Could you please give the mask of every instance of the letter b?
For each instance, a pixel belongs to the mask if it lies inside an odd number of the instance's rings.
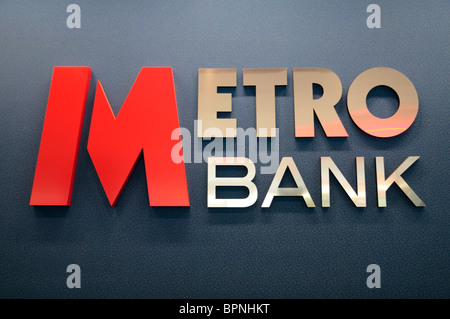
[[[252,205],[256,202],[258,193],[256,186],[252,181],[255,176],[256,171],[254,163],[249,159],[244,157],[224,158],[208,157],[208,207],[248,207]],[[248,197],[236,199],[219,199],[216,195],[216,186],[239,186],[248,188],[249,193]],[[247,169],[247,175],[244,177],[225,178],[216,176],[216,166],[224,166],[245,166]]]

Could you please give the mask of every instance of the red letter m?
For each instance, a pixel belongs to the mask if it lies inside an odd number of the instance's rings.
[[[97,86],[88,143],[88,151],[110,203],[114,206],[142,150],[143,151],[147,181],[150,206],[189,206],[189,202],[184,162],[177,164],[171,160],[171,148],[180,141],[170,139],[172,131],[179,127],[173,77],[171,68],[154,68],[144,67],[140,72],[117,117],[115,117],[100,82]],[[45,205],[66,206],[70,205],[78,152],[91,72],[90,67],[55,67],[53,75],[31,197],[29,205]]]

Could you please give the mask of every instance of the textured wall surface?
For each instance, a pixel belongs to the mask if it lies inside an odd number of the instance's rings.
[[[448,139],[449,19],[450,2],[446,1],[377,1],[381,8],[381,29],[369,29],[366,25],[368,1],[81,1],[81,29],[67,29],[66,24],[68,1],[2,1],[0,5],[0,188],[0,297],[46,297],[243,298],[367,298],[450,297],[450,221],[448,205],[449,153]],[[280,132],[280,155],[294,158],[317,206],[309,209],[299,198],[277,198],[269,209],[262,209],[261,205],[274,175],[257,175],[255,179],[259,192],[258,203],[247,209],[207,209],[206,204],[207,164],[186,164],[191,208],[149,208],[143,158],[139,160],[115,208],[110,206],[86,149],[96,81],[101,81],[116,115],[142,66],[172,66],[174,75],[180,125],[192,130],[197,114],[197,92],[198,68],[238,68],[237,89],[226,90],[233,94],[233,116],[243,128],[255,127],[255,89],[242,86],[242,68],[288,67],[288,86],[276,89],[277,121]],[[93,72],[87,105],[71,207],[29,207],[29,203],[53,66],[91,66]],[[355,77],[365,70],[378,66],[394,68],[405,74],[417,88],[420,104],[418,116],[408,131],[394,138],[380,139],[368,136],[352,123],[346,107],[347,90]],[[316,137],[301,139],[294,136],[292,71],[293,67],[321,67],[331,69],[341,78],[344,96],[336,107],[349,138],[327,138],[316,120]],[[320,156],[331,156],[351,184],[355,185],[355,156],[366,157],[367,208],[356,208],[335,179],[331,179],[331,208],[320,208]],[[407,157],[414,155],[422,157],[402,176],[428,206],[417,209],[395,184],[387,193],[388,207],[377,208],[374,156],[384,156],[388,175]],[[376,89],[368,97],[369,107],[374,114],[386,117],[395,113],[397,99],[390,89]],[[67,289],[66,266],[73,263],[81,265],[82,289]],[[373,262],[381,267],[382,289],[368,289],[366,267]],[[240,191],[229,190],[222,194],[239,196]]]

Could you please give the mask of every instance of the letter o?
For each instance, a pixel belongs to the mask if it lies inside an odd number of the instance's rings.
[[[390,68],[378,67],[365,71],[355,78],[348,91],[347,102],[348,110],[352,119],[357,126],[366,133],[373,136],[383,138],[393,137],[402,133],[408,129],[415,120],[418,110],[419,104],[417,92],[413,84],[405,75],[398,71]],[[391,117],[384,119],[376,117],[368,110],[366,101],[368,93],[376,86],[385,86],[389,87],[395,91],[399,98],[399,104],[397,112]]]

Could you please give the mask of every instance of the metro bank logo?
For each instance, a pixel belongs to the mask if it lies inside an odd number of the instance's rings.
[[[114,115],[100,81],[97,85],[87,148],[110,204],[114,206],[141,152],[144,157],[150,206],[189,206],[189,200],[172,70],[170,67],[143,67],[140,72],[117,116]],[[30,205],[55,206],[70,206],[82,128],[91,75],[90,67],[55,67],[53,74],[32,191]],[[348,111],[355,124],[366,133],[373,136],[386,138],[398,135],[407,130],[414,121],[418,111],[418,97],[415,88],[406,76],[396,70],[387,68],[374,68],[364,72],[357,77],[349,88],[347,99]],[[334,108],[342,96],[342,86],[336,74],[328,69],[293,69],[294,87],[295,137],[314,137],[314,114],[318,117],[327,137],[344,137],[348,135]],[[208,207],[249,207],[257,201],[257,189],[252,180],[255,175],[255,164],[246,157],[208,157]],[[201,124],[198,128],[198,137],[207,138],[217,137],[236,138],[236,119],[217,118],[217,112],[231,112],[231,94],[217,93],[217,87],[236,86],[236,69],[199,69],[198,119]],[[275,86],[287,84],[287,69],[244,69],[244,85],[256,86],[257,138],[275,137],[277,133],[275,118]],[[283,157],[261,207],[270,207],[274,196],[298,196],[303,198],[308,207],[316,207],[292,158]],[[352,188],[330,157],[321,157],[322,207],[330,207],[330,187],[329,174],[333,174],[357,207],[366,207],[364,158],[356,157],[357,191]],[[416,206],[426,206],[401,176],[420,156],[410,156],[386,179],[383,157],[376,157],[378,207],[386,207],[386,192],[394,182]],[[399,96],[399,108],[394,115],[386,119],[378,118],[371,114],[366,105],[366,97],[371,89],[383,85],[392,88]],[[243,199],[216,199],[216,186],[241,186],[248,188],[249,196]],[[247,167],[247,176],[240,178],[220,178],[216,176],[216,167],[222,165],[239,165]],[[279,187],[282,179],[288,168],[298,187],[291,188]],[[315,100],[312,93],[312,84],[320,84],[323,89],[323,96]],[[179,158],[174,159],[174,149],[179,151]]]

